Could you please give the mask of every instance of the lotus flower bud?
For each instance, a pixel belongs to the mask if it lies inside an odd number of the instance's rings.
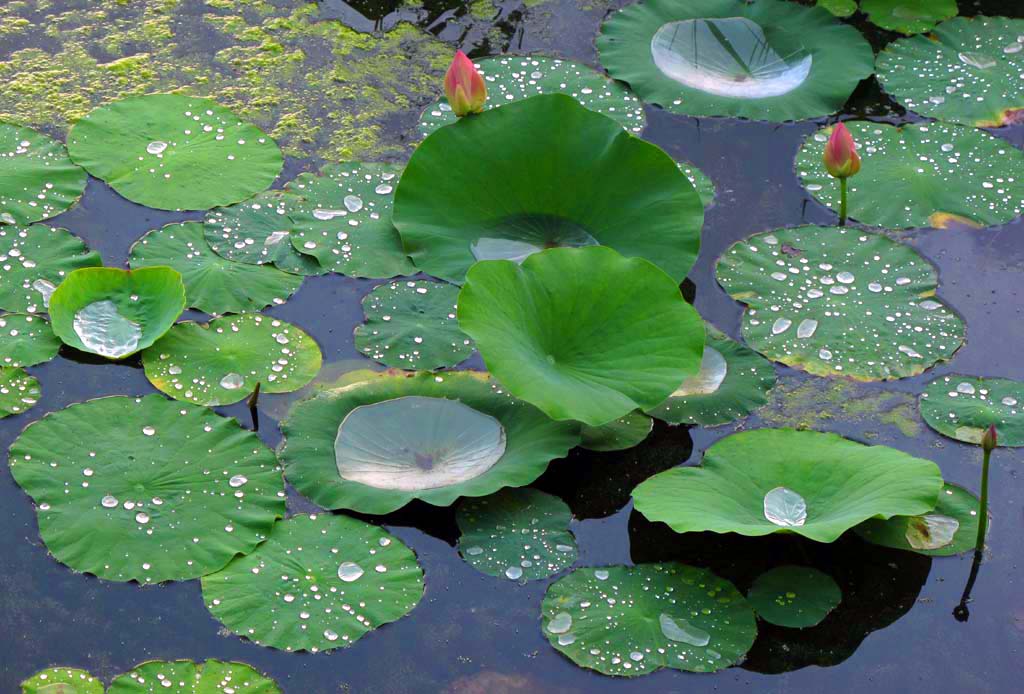
[[[461,117],[473,113],[479,113],[483,110],[487,95],[485,84],[483,79],[471,61],[460,49],[456,54],[445,76],[444,85],[446,97],[455,115]]]
[[[843,123],[838,123],[834,128],[825,148],[823,160],[827,170],[833,177],[843,179],[857,174],[860,169],[860,158],[856,150],[856,144],[849,131]]]
[[[991,452],[998,444],[998,439],[996,429],[994,425],[990,425],[982,437],[981,443],[982,447],[985,452]]]

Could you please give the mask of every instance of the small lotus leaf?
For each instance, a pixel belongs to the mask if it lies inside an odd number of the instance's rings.
[[[980,444],[983,435],[990,425],[996,426],[998,446],[1019,447],[1024,445],[1024,383],[1010,379],[973,377],[953,374],[935,379],[928,384],[920,399],[920,409],[922,417],[929,426],[945,436],[968,443]]]
[[[62,341],[54,334],[46,319],[38,315],[10,313],[12,314],[0,314],[0,366],[25,367],[49,361],[57,355]]]
[[[183,660],[169,662],[151,661],[143,663],[114,679],[107,694],[283,694],[275,682],[248,664],[237,662],[225,662],[211,659],[201,664]]]
[[[754,582],[747,594],[747,599],[762,620],[780,626],[801,629],[819,624],[842,601],[842,593],[832,576],[812,567],[788,565],[772,569],[760,575]]]
[[[98,266],[103,264],[98,253],[89,250],[85,243],[65,229],[36,224],[26,227],[0,226],[0,256],[7,259],[0,274],[0,310],[34,313],[46,313],[51,295],[69,272],[81,268]]]
[[[21,694],[104,694],[104,687],[102,681],[81,669],[62,667],[52,667],[39,672],[21,683]]]
[[[34,130],[7,123],[0,122],[0,189],[0,224],[23,225],[50,218],[67,210],[78,200],[85,188],[87,180],[86,172],[70,160],[64,145]]]
[[[615,451],[629,449],[643,442],[652,431],[654,422],[651,418],[639,412],[632,412],[622,417],[600,426],[592,426],[584,425],[581,429],[581,447],[593,451]]]
[[[716,196],[716,188],[713,180],[697,167],[687,162],[681,162],[677,165],[694,187],[698,195],[705,210],[713,204]]]
[[[860,0],[860,10],[867,15],[870,21],[881,28],[909,35],[929,31],[938,23],[956,16],[958,12],[957,0]]]
[[[0,366],[0,419],[25,412],[36,404],[41,394],[39,383],[37,379],[20,368],[4,366]]]
[[[825,9],[835,16],[840,17],[848,17],[854,14],[858,10],[857,0],[817,0],[816,6]]]
[[[887,520],[869,520],[855,527],[856,533],[869,542],[877,545],[910,551],[929,556],[950,556],[973,550],[976,545],[979,521],[979,499],[961,486],[946,483],[933,512],[916,516],[897,516]]]

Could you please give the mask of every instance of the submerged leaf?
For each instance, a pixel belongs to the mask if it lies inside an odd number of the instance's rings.
[[[780,626],[801,629],[817,625],[841,603],[842,593],[832,576],[812,567],[787,565],[772,569],[760,575],[748,591],[747,599],[762,620]]]

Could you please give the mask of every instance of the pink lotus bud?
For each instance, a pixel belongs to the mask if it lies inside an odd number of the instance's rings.
[[[982,437],[981,444],[984,451],[991,452],[998,444],[998,439],[996,429],[994,425],[990,425]]]
[[[472,61],[460,50],[456,54],[445,76],[444,85],[446,97],[455,115],[460,117],[473,113],[480,113],[483,109],[487,97],[487,93],[483,78],[475,68]]]
[[[836,178],[847,178],[858,173],[860,169],[860,158],[856,150],[856,144],[846,126],[842,123],[838,123],[834,128],[825,148],[823,160],[829,174]]]

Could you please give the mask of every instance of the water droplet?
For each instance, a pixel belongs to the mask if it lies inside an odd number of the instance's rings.
[[[126,318],[119,313],[116,304],[108,299],[91,303],[76,313],[73,320],[73,328],[85,347],[97,354],[111,358],[123,357],[136,351],[142,332],[139,324]]]
[[[806,339],[813,336],[818,326],[818,321],[813,319],[804,319],[799,325],[797,331],[797,338]]]
[[[556,634],[562,634],[568,632],[572,627],[572,618],[570,614],[566,612],[560,612],[553,617],[549,622],[546,629],[551,633]]]
[[[378,194],[385,195],[390,194],[393,190],[393,186],[386,184],[381,184],[375,187],[375,192]]]
[[[505,572],[506,577],[512,580],[516,580],[522,577],[523,573],[523,569],[518,566],[509,566]]]
[[[118,499],[110,495],[105,495],[101,500],[101,505],[106,508],[113,508],[117,507],[119,503]]]
[[[912,517],[908,521],[905,537],[911,547],[921,550],[934,550],[948,545],[953,542],[955,534],[960,525],[957,519],[939,514],[929,514],[924,516]]]
[[[144,512],[138,512],[135,517],[136,522],[140,524],[147,524],[150,519],[149,515]]]
[[[466,549],[465,552],[468,556],[477,556],[483,553],[484,549],[478,546],[474,546]]]
[[[781,527],[799,527],[805,524],[807,517],[807,509],[805,500],[798,493],[780,485],[765,494],[763,504],[763,510],[765,518],[772,523]]]
[[[776,335],[780,334],[784,332],[792,325],[792,321],[786,318],[778,318],[774,323],[771,330],[772,334]]]
[[[606,570],[599,570],[594,570],[594,575],[596,579],[601,580],[607,580],[609,577],[609,572]]]
[[[355,562],[347,561],[340,564],[337,572],[340,580],[347,582],[352,582],[357,580],[364,574],[364,570]]]
[[[1007,397],[1002,398],[1001,403],[1006,406],[1013,407],[1017,405],[1018,403],[1017,399],[1012,397],[1007,396]]]
[[[156,155],[162,154],[166,150],[168,146],[167,142],[159,141],[153,141],[148,144],[146,149],[149,154]]]
[[[344,204],[347,210],[354,213],[360,211],[363,207],[363,202],[360,197],[353,195],[349,195],[344,198]]]
[[[244,485],[248,482],[248,478],[243,475],[235,475],[230,478],[229,482],[229,486],[236,488],[240,487]]]
[[[663,635],[670,640],[687,644],[698,647],[706,647],[710,641],[710,634],[703,630],[691,624],[684,618],[673,619],[670,615],[663,613],[658,618]]]
[[[244,378],[239,374],[232,372],[224,376],[220,381],[220,385],[222,388],[232,390],[241,388],[244,384]]]
[[[996,60],[984,54],[976,52],[959,52],[958,57],[961,62],[971,67],[978,69],[988,69],[997,65]]]
[[[839,272],[836,276],[836,279],[840,282],[845,284],[849,284],[855,282],[855,278],[853,274],[844,270],[843,272]]]
[[[142,429],[142,433],[147,436],[151,436],[155,435],[156,431],[154,427],[146,425]]]
[[[964,394],[974,394],[976,391],[975,387],[971,384],[967,382],[960,382],[956,387],[956,392]]]

